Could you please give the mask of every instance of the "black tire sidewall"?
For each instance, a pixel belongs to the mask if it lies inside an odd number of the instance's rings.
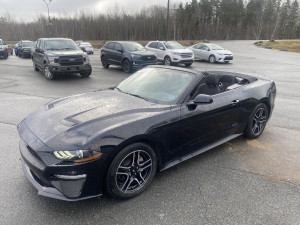
[[[122,66],[124,71],[124,72],[129,73],[130,73],[132,69],[130,61],[127,59],[126,58],[123,62]],[[129,67],[129,68],[127,71],[125,67],[124,68],[125,63],[128,63]]]
[[[50,80],[54,80],[55,78],[55,74],[51,73],[49,69],[49,73],[50,72],[52,76],[51,77],[47,77],[45,71],[46,67],[50,67],[49,66],[45,64],[44,67],[43,71],[44,75],[46,78],[46,79]]]
[[[103,68],[107,68],[106,69],[110,66],[109,65],[107,61],[107,58],[104,56],[101,57],[101,61]],[[104,60],[104,64],[103,62]]]
[[[215,63],[216,61],[216,57],[214,55],[210,55],[209,60],[210,63]],[[211,62],[211,58],[214,58],[214,62]]]
[[[129,199],[135,197],[140,194],[147,189],[150,185],[155,175],[157,166],[157,159],[154,151],[149,145],[142,143],[135,143],[130,145],[129,145],[121,150],[113,160],[108,170],[106,180],[106,187],[108,192],[113,198],[120,199]],[[147,181],[142,188],[135,192],[131,193],[125,193],[120,191],[116,185],[115,180],[116,172],[120,163],[130,152],[134,151],[137,150],[141,150],[145,151],[151,156],[152,160],[152,170],[150,176]]]
[[[164,59],[164,65],[171,66],[172,65],[172,61],[170,57],[168,56],[167,55]],[[166,60],[169,59],[170,60],[170,64],[168,65],[166,64]]]
[[[264,103],[259,103],[252,112],[247,124],[244,134],[245,137],[249,139],[254,139],[260,137],[263,132],[266,126],[266,123],[264,126],[261,132],[257,135],[253,133],[252,126],[253,117],[254,117],[258,109],[263,107],[265,109],[267,116],[266,120],[268,121],[269,115],[269,111],[267,107]]]

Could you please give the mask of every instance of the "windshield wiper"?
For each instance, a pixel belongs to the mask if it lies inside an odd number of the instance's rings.
[[[146,98],[136,94],[127,93],[123,92],[124,93],[135,97],[140,98],[146,101],[148,101],[150,100]]]
[[[51,48],[49,48],[47,49],[45,50],[60,50],[62,49]]]

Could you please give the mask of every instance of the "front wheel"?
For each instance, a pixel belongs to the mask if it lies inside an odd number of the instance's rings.
[[[265,104],[261,103],[262,104],[258,104],[253,111],[247,124],[246,128],[244,132],[244,136],[250,139],[254,139],[259,137],[262,133],[265,128],[268,118],[269,114],[267,106]]]
[[[216,57],[213,55],[212,54],[209,58],[209,62],[211,63],[215,63],[216,61]]]
[[[54,80],[55,78],[55,74],[53,74],[50,70],[48,65],[44,65],[44,73],[45,77],[49,80]]]
[[[109,63],[108,65],[107,59],[104,55],[101,59],[102,65],[104,69],[105,67],[105,69],[109,68]]]
[[[157,161],[156,156],[153,149],[149,145],[142,143],[136,143],[128,146],[123,149],[115,158],[112,162],[108,170],[106,183],[108,192],[112,197],[120,199],[127,199],[132,198],[138,195],[148,188],[152,181],[154,177],[156,171],[157,165]]]
[[[164,64],[167,66],[171,66],[172,64],[171,58],[168,56],[166,56],[164,60]]]
[[[189,67],[193,64],[191,63],[187,63],[186,62],[185,67]]]
[[[4,55],[4,59],[7,59],[8,57],[8,52],[5,52]]]
[[[125,59],[127,60],[124,60],[123,65],[122,64],[124,72],[129,73],[132,71],[132,68],[130,63],[129,60]]]
[[[80,73],[81,77],[89,77],[92,73],[92,67],[91,69],[81,72]]]

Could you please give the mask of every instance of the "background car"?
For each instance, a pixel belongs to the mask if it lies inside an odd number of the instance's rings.
[[[39,194],[54,198],[72,201],[89,198],[101,195],[105,188],[112,197],[122,199],[128,199],[136,196],[144,191],[151,183],[156,172],[166,169],[244,134],[248,138],[252,139],[257,138],[261,135],[273,111],[276,92],[276,87],[274,82],[270,79],[229,72],[199,72],[186,69],[161,66],[150,66],[137,72],[120,83],[115,88],[67,97],[53,101],[41,107],[30,115],[19,124],[18,129],[20,137],[20,149],[24,173],[33,185],[39,190]]]
[[[194,56],[193,51],[190,50],[181,45],[180,43],[172,41],[165,42],[163,41],[151,41],[153,42],[149,42],[146,46],[146,50],[147,49],[156,53],[158,61],[162,62],[166,65],[171,65],[184,64],[186,67],[191,66],[194,60]]]
[[[78,45],[80,49],[81,49],[88,54],[94,54],[94,49],[92,45],[88,42],[83,42]]]
[[[37,41],[36,47],[32,55],[33,68],[36,71],[42,70],[44,74],[47,79],[52,80],[61,74],[74,73],[79,73],[81,77],[88,77],[92,74],[92,69],[88,55],[80,50],[80,49],[73,40],[64,38],[42,38]]]
[[[206,43],[204,44],[196,44],[188,48],[191,49],[194,53],[195,59],[201,60],[205,60],[210,62],[211,63],[220,62],[227,63],[232,62],[233,58],[233,53],[215,44],[210,44]]]
[[[154,52],[148,51],[147,49],[137,42],[122,41],[120,42],[108,42],[102,47],[100,56],[101,58],[102,66],[107,69],[111,65],[119,65],[123,67],[124,72],[129,73],[134,70],[139,69],[148,65],[157,65],[157,58]]]
[[[5,59],[7,59],[9,55],[8,52],[8,47],[2,40],[1,38],[0,40],[0,56],[1,56]]]
[[[21,40],[23,41],[19,41],[17,47],[17,56],[18,56],[23,58],[28,57],[26,58],[31,57],[31,49],[34,43],[34,42],[26,40]]]

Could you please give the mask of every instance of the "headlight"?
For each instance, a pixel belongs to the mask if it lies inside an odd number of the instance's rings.
[[[90,61],[88,56],[84,56],[83,60],[84,58],[84,62],[88,62],[89,64]]]
[[[51,65],[52,64],[59,62],[58,61],[58,57],[48,57],[48,59]]]
[[[75,151],[54,151],[54,156],[59,159],[64,161],[83,162],[84,162],[99,158],[102,154],[98,152],[89,150],[77,150]]]

